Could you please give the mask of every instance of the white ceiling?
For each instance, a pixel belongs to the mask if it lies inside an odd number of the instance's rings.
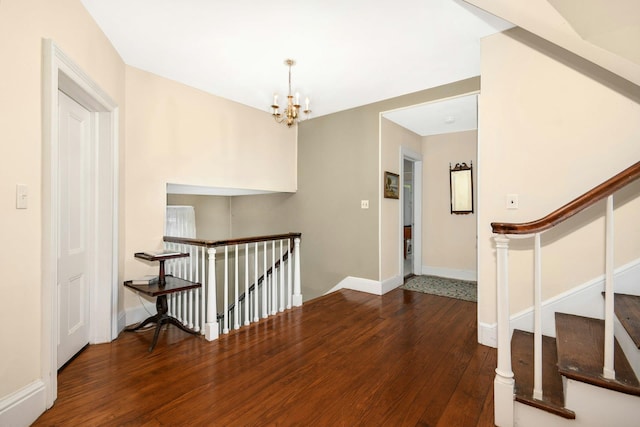
[[[477,95],[469,95],[431,103],[414,106],[410,108],[384,113],[384,117],[402,126],[411,130],[418,135],[424,136],[466,131],[477,129]]]
[[[127,64],[208,92],[267,112],[276,92],[283,99],[287,91],[287,68],[283,63],[287,57],[297,61],[292,71],[292,90],[300,92],[301,100],[310,97],[312,118],[480,75],[480,38],[513,26],[460,0],[396,0],[392,2],[377,0],[283,0],[268,2],[261,0],[81,0]],[[450,113],[462,120],[462,113]],[[416,120],[406,120],[408,126]]]

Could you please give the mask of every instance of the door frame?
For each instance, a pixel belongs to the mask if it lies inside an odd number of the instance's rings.
[[[422,274],[422,182],[423,168],[422,155],[406,147],[400,146],[400,164],[401,188],[404,188],[404,160],[410,160],[413,164],[413,195],[414,199],[413,204],[413,221],[412,238],[413,258],[412,273],[416,275]],[[406,275],[404,268],[404,253],[403,249],[404,229],[404,190],[399,193],[401,198],[400,203],[400,239],[399,246],[401,249],[399,255],[399,261],[401,276],[403,280]]]
[[[46,408],[50,408],[57,397],[58,303],[57,299],[58,215],[57,209],[59,201],[58,172],[58,90],[64,92],[91,112],[94,176],[93,186],[92,221],[94,225],[88,236],[88,248],[91,254],[90,264],[90,343],[109,342],[117,336],[118,302],[118,159],[119,107],[101,88],[50,39],[43,39],[42,108],[42,236],[41,256],[42,270],[41,309],[41,374],[45,389]]]

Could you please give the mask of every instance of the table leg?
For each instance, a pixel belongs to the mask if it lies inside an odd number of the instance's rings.
[[[198,335],[199,333],[186,327],[178,320],[168,314],[168,307],[166,295],[159,295],[156,300],[156,306],[157,314],[146,319],[142,322],[134,327],[126,328],[125,331],[135,331],[140,329],[149,323],[155,322],[156,326],[153,339],[148,351],[152,352],[156,345],[158,340],[160,331],[163,325],[168,323],[176,326],[183,331],[191,334]]]

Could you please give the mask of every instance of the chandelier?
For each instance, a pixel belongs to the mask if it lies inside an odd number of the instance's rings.
[[[289,128],[300,120],[300,110],[299,93],[295,93],[295,100],[291,90],[291,67],[295,65],[295,61],[291,59],[286,59],[283,63],[289,67],[289,91],[287,97],[287,104],[283,114],[279,113],[278,95],[274,94],[273,104],[271,106],[273,117],[277,123],[285,123]],[[302,112],[304,113],[306,118],[308,118],[311,111],[309,108],[309,98],[307,97],[305,101],[305,108]]]

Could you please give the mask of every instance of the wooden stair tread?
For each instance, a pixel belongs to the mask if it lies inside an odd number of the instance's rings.
[[[534,374],[533,370],[534,337],[532,333],[519,330],[514,330],[511,343],[512,353],[512,363],[515,381],[515,396],[517,401],[552,413],[570,419],[575,419],[575,413],[564,407],[564,398],[562,378],[557,369],[557,356],[556,341],[553,337],[543,336],[542,370],[543,374],[542,382],[543,392],[543,400],[533,399],[533,390]]]
[[[614,302],[615,309],[615,313],[621,323],[633,341],[636,347],[640,349],[640,296],[621,294],[615,294]]]
[[[556,341],[558,356],[558,369],[560,373],[568,378],[625,393],[640,396],[640,384],[617,341],[614,342],[614,367],[616,375],[616,379],[605,379],[602,374],[604,361],[604,321],[602,320],[561,313],[555,313],[556,325]]]

